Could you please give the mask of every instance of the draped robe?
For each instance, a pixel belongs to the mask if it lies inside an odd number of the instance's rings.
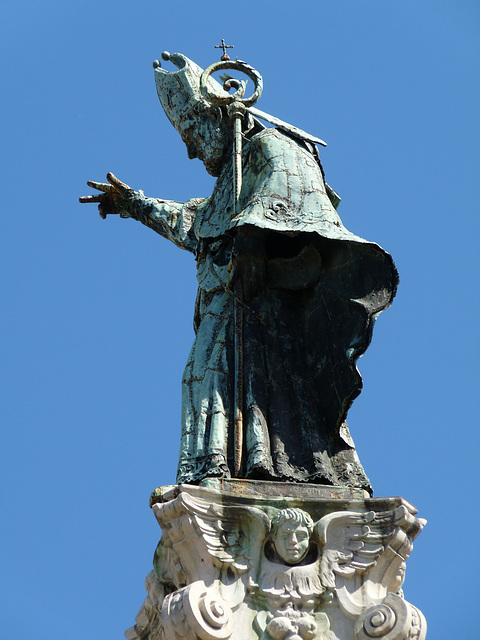
[[[335,195],[325,183],[321,166],[313,146],[270,127],[244,140],[242,190],[236,215],[233,206],[231,163],[226,163],[210,197],[181,203],[145,197],[141,192],[129,192],[129,214],[182,248],[194,253],[197,260],[198,293],[195,308],[195,338],[182,379],[182,430],[177,482],[198,483],[209,477],[229,477],[234,467],[233,448],[235,343],[233,326],[235,303],[243,306],[244,453],[240,477],[269,479],[372,488],[359,460],[345,420],[350,405],[361,389],[361,378],[354,363],[370,343],[375,316],[392,302],[397,284],[397,272],[390,256],[377,245],[354,235],[344,227],[334,207]],[[232,285],[232,253],[238,228],[253,229],[262,237],[265,265],[265,281],[262,292],[247,302],[235,300]]]

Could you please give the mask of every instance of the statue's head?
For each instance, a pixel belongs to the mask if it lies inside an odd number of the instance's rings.
[[[280,558],[288,564],[298,564],[306,555],[310,546],[310,540],[314,525],[313,520],[307,512],[297,508],[288,508],[280,511],[275,515],[272,521],[272,532],[271,537],[275,550]]]
[[[163,69],[158,61],[154,63],[157,92],[164,111],[172,124],[179,133],[187,147],[188,158],[194,158],[198,157],[204,164],[208,172],[214,176],[218,176],[221,170],[226,153],[231,147],[231,134],[227,119],[220,107],[216,107],[208,103],[200,92],[200,78],[203,72],[201,68],[185,56],[179,53],[171,54],[164,52],[161,57],[165,60],[170,60],[178,69],[170,72]],[[216,93],[228,95],[223,89],[220,84],[210,77],[207,82]]]

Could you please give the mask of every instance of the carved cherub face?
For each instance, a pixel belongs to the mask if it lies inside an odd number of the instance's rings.
[[[277,514],[273,521],[272,542],[279,557],[287,564],[297,564],[303,559],[309,550],[311,534],[313,529],[313,522],[307,513],[299,509],[284,509]]]
[[[310,541],[310,534],[307,528],[287,521],[278,528],[274,543],[275,548],[279,556],[286,562],[290,564],[296,563],[302,560],[308,549]]]

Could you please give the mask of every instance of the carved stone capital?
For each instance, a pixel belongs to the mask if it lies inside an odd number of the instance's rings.
[[[232,491],[186,485],[167,487],[155,491],[152,507],[162,530],[162,538],[155,554],[154,571],[148,576],[146,586],[149,594],[136,619],[137,624],[125,634],[129,640],[362,640],[372,639],[399,640],[425,640],[426,625],[423,615],[400,595],[405,571],[405,563],[412,549],[413,541],[426,522],[416,517],[416,509],[401,498],[368,498],[353,496],[333,498],[319,490],[317,497],[309,486],[302,499],[299,485],[269,483],[269,495],[251,492],[254,484],[235,481]]]

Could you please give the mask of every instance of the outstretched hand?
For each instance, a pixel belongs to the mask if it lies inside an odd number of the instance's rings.
[[[106,176],[109,183],[101,183],[93,181],[87,181],[87,185],[101,192],[101,194],[79,197],[79,203],[98,203],[98,208],[100,216],[105,219],[108,214],[118,214],[121,216],[128,217],[128,213],[125,209],[125,196],[130,187],[116,178],[110,171]]]

